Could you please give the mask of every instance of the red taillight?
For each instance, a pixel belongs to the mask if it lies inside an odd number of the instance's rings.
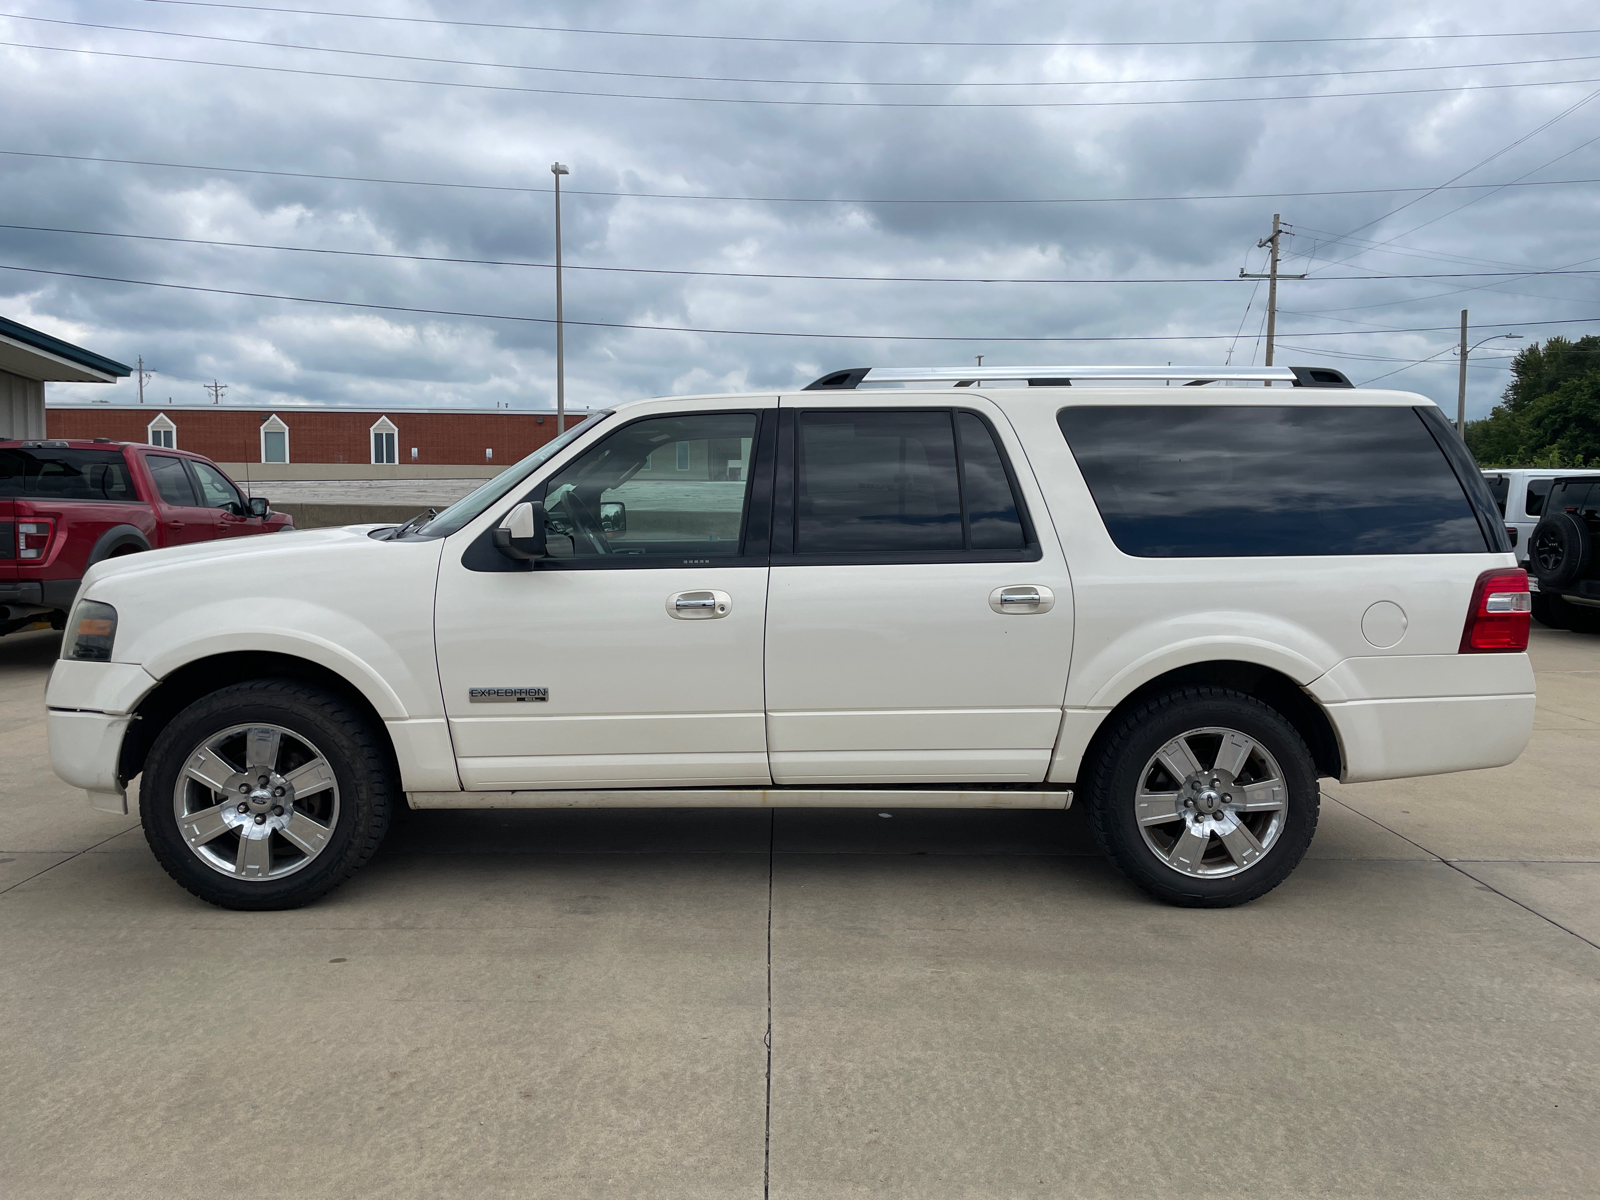
[[[1460,653],[1493,652],[1521,652],[1527,650],[1531,620],[1531,598],[1526,570],[1501,568],[1484,572],[1478,577],[1459,649]]]
[[[54,520],[36,518],[25,521],[19,521],[16,526],[18,559],[25,561],[39,561],[46,557],[53,532]]]

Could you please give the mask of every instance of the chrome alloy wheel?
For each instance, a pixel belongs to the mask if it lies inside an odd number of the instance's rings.
[[[1289,796],[1280,765],[1258,741],[1236,730],[1212,727],[1192,730],[1168,741],[1144,766],[1135,796],[1136,818],[1146,845],[1171,869],[1187,876],[1217,878],[1240,874],[1262,859],[1284,831]]]
[[[296,873],[316,859],[329,844],[339,815],[339,791],[333,769],[321,751],[299,735],[276,725],[236,725],[208,737],[190,752],[174,790],[173,802],[180,834],[193,853],[212,870],[237,879],[277,879]]]

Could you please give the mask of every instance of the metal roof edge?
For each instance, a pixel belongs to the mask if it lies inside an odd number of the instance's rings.
[[[27,347],[64,360],[82,368],[110,376],[125,378],[132,374],[133,368],[4,317],[0,315],[0,336]]]

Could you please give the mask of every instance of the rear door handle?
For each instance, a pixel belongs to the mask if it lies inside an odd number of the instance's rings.
[[[669,616],[682,620],[693,620],[716,619],[726,616],[731,610],[731,599],[727,593],[719,590],[693,590],[676,593],[667,598],[666,609]]]
[[[1022,615],[1048,612],[1053,607],[1055,598],[1051,588],[1029,585],[1012,585],[995,588],[989,595],[989,605],[992,610],[1003,615]]]

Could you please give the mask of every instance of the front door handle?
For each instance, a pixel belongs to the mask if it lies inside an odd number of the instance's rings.
[[[693,590],[676,593],[667,598],[666,609],[669,616],[682,620],[693,620],[716,619],[726,616],[731,610],[731,599],[727,593],[719,590]]]
[[[1003,615],[1022,615],[1048,612],[1053,607],[1055,598],[1051,589],[1043,586],[1025,585],[1013,585],[996,588],[989,594],[989,605],[992,610]]]

